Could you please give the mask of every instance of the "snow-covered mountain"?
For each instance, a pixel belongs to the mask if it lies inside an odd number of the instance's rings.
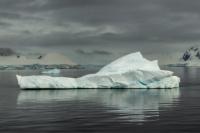
[[[200,66],[200,49],[197,47],[193,47],[195,46],[191,47],[184,52],[180,60],[181,65],[182,64],[185,64],[187,66]]]
[[[69,59],[69,58],[62,54],[58,53],[49,53],[45,54],[35,53],[31,53],[23,54],[19,53],[14,50],[10,48],[0,48],[0,66],[5,65],[27,65],[36,64],[47,65],[64,64],[73,65],[77,64],[75,63]]]
[[[199,47],[195,47],[193,46],[189,48],[184,52],[183,53],[179,59],[178,58],[177,64],[172,64],[172,66],[200,66],[200,49]]]
[[[188,61],[192,61],[196,59],[198,61],[200,61],[200,51],[198,47],[192,47],[188,49],[187,49],[183,55],[181,59],[186,62]]]

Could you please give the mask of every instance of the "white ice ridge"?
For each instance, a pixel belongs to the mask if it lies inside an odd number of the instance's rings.
[[[104,67],[98,72],[94,74],[90,74],[83,76],[79,78],[59,77],[43,76],[23,76],[17,75],[18,85],[19,83],[20,88],[24,89],[43,88],[175,88],[179,87],[180,79],[179,77],[173,76],[173,72],[164,70],[162,70],[159,68],[157,60],[153,61],[149,61],[142,56],[140,52],[135,52],[137,53],[132,53],[118,59],[109,64]]]

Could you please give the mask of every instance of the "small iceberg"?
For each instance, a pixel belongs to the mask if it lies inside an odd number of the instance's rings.
[[[43,76],[24,76],[16,75],[20,88],[25,89],[33,88],[37,89],[44,88],[175,88],[179,87],[180,78],[176,76],[173,76],[173,72],[165,70],[160,70],[157,60],[153,61],[150,61],[144,58],[140,52],[135,52],[137,53],[132,53],[122,57],[112,62],[104,67],[95,74],[90,74],[83,76],[79,78],[59,77]]]
[[[40,72],[43,74],[59,74],[60,72],[60,70],[58,69],[54,69],[50,70]]]

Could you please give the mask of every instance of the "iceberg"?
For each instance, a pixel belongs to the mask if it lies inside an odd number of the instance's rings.
[[[44,74],[59,74],[60,72],[60,70],[58,69],[53,69],[51,70],[41,72]]]
[[[49,88],[175,88],[179,87],[180,78],[176,76],[173,76],[173,72],[165,70],[160,70],[157,60],[151,61],[144,58],[140,52],[135,52],[137,53],[132,53],[122,57],[116,60],[105,66],[95,74],[89,74],[78,78],[62,77],[40,76],[24,76],[16,75],[20,88],[25,89],[30,89],[36,88],[34,89]]]

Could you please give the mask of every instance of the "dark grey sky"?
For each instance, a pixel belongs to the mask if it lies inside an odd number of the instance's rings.
[[[76,62],[81,63],[104,63],[122,55],[131,52],[140,51],[146,55],[153,58],[164,59],[166,55],[172,55],[175,53],[180,52],[193,45],[198,45],[200,38],[200,0],[116,0],[0,0],[0,47],[9,47],[23,51],[32,52],[61,52],[66,54]]]

